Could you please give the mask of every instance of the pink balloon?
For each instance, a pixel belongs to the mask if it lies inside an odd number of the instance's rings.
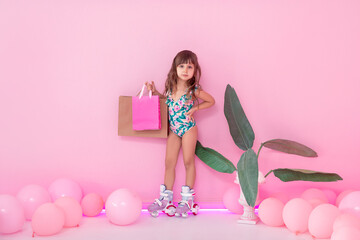
[[[0,233],[8,234],[17,232],[21,230],[23,226],[25,221],[25,217],[24,210],[19,200],[13,196],[5,194],[1,195],[0,196]]]
[[[53,235],[61,231],[64,225],[65,221],[65,215],[64,211],[53,203],[46,203],[37,208],[33,215],[31,225],[32,225],[33,233],[42,236],[46,236]]]
[[[311,213],[309,217],[309,224],[308,222],[309,231],[314,237],[323,239],[324,238],[330,238],[333,231],[333,225],[335,220],[340,214],[340,213],[339,209],[335,206],[327,203],[328,204],[323,204],[316,207]]]
[[[238,187],[237,185],[230,188],[224,193],[223,198],[223,202],[226,208],[230,211],[237,214],[242,214],[243,212],[243,206],[239,204],[240,190],[239,185]]]
[[[360,230],[356,228],[352,227],[343,227],[335,231],[334,231],[331,237],[331,240],[359,240],[360,238]]]
[[[280,199],[278,200],[282,201],[285,205],[290,199],[289,195],[283,192],[275,192],[277,193],[272,193],[270,196],[270,197]]]
[[[21,202],[25,212],[25,216],[26,220],[31,220],[33,214],[38,207],[43,204],[49,202],[51,202],[51,197],[47,190],[43,187],[38,185],[27,185],[20,190],[17,195],[17,199]]]
[[[81,188],[78,183],[70,179],[65,178],[61,178],[56,180],[51,184],[49,188],[49,192],[53,201],[61,197],[66,197],[64,196],[72,197],[78,201],[79,202],[81,201],[82,197],[82,192]]]
[[[342,213],[344,214],[340,214],[335,220],[333,226],[333,231],[337,231],[339,229],[343,227],[352,227],[360,229],[360,218],[357,217],[349,213]]]
[[[339,206],[340,203],[343,198],[350,193],[354,191],[352,190],[346,190],[342,192],[338,195],[338,196],[336,200],[336,206]]]
[[[85,216],[92,217],[99,215],[99,214],[102,210],[104,206],[104,202],[102,197],[98,194],[94,193],[89,193],[91,194],[88,194],[82,199],[81,204],[82,209]]]
[[[258,213],[259,217],[263,223],[269,226],[276,227],[278,227],[284,225],[282,214],[284,206],[284,204],[281,200],[274,198],[267,198],[261,202],[259,207],[258,209]]]
[[[55,202],[55,206],[56,205],[64,210],[65,218],[64,228],[65,227],[72,227],[79,226],[82,216],[82,210],[81,206],[78,201],[71,197],[60,197],[62,198],[58,198]]]
[[[324,204],[328,203],[328,202],[321,199],[314,198],[307,201],[312,205],[313,209],[314,208],[322,204]]]
[[[343,212],[346,212],[351,213],[360,218],[360,191],[355,191],[347,194],[341,201],[339,205],[339,209]]]
[[[308,201],[311,201],[313,199],[318,199],[322,201],[320,202],[328,203],[328,199],[324,192],[322,190],[314,188],[311,188],[306,190],[302,193],[301,198],[302,198]]]
[[[106,215],[111,222],[117,225],[128,225],[136,221],[139,216],[140,216],[142,207],[142,200],[133,193],[127,189],[119,189],[113,192],[112,192],[106,201],[105,206],[106,211]]]
[[[328,203],[335,205],[336,203],[337,194],[332,190],[330,189],[324,189],[322,190],[326,196],[328,200]]]
[[[308,221],[310,214],[312,210],[313,209],[311,204],[307,201],[301,198],[295,198],[290,200],[290,201],[286,203],[283,209],[283,219],[285,224],[288,229],[296,234],[302,233],[307,231],[308,229]]]

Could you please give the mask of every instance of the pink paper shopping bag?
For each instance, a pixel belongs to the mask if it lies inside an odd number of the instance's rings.
[[[151,91],[148,96],[143,96],[143,92],[145,87],[144,85],[139,97],[132,97],[132,112],[133,130],[139,131],[144,130],[157,130],[161,129],[161,124],[160,105],[159,96],[152,96]]]

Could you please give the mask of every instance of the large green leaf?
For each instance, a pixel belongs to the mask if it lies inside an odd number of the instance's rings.
[[[250,149],[245,152],[242,155],[237,165],[239,181],[241,186],[242,191],[248,204],[253,207],[255,206],[256,199],[258,191],[258,164],[257,157],[255,153],[252,149]]]
[[[199,157],[200,161],[201,160],[210,167],[217,171],[224,173],[233,173],[236,169],[233,163],[227,159],[222,155],[216,151],[210,148],[203,147],[199,141],[197,141],[195,154]]]
[[[230,85],[227,85],[224,102],[224,113],[228,123],[229,127],[230,133],[236,145],[241,149],[245,151],[251,148],[253,144],[255,136],[252,128],[246,116],[235,91]]]
[[[266,176],[272,172],[273,172],[275,176],[284,182],[295,181],[303,181],[322,182],[331,182],[341,180],[343,180],[338,174],[334,173],[330,173],[318,172],[310,170],[298,169],[288,169],[284,168],[286,169],[276,169],[269,171],[266,175]]]
[[[275,139],[267,141],[261,145],[265,147],[285,153],[298,155],[306,157],[317,157],[317,153],[315,151],[308,147],[297,142],[283,139]]]

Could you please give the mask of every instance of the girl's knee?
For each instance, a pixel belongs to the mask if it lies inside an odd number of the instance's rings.
[[[194,159],[184,159],[184,163],[185,169],[190,169],[195,167],[195,163]]]
[[[176,167],[176,161],[170,160],[167,159],[165,162],[165,166],[166,170],[174,170]]]

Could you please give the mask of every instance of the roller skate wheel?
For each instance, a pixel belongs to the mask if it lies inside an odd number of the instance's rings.
[[[170,205],[166,208],[165,213],[170,217],[176,216],[175,215],[176,209],[174,205]]]
[[[187,218],[188,217],[188,213],[186,212],[185,212],[181,214],[183,218]]]
[[[198,204],[194,204],[192,209],[192,213],[195,215],[197,215],[200,207],[199,208]]]
[[[157,211],[152,212],[150,213],[152,217],[158,217],[159,216],[159,212]]]

